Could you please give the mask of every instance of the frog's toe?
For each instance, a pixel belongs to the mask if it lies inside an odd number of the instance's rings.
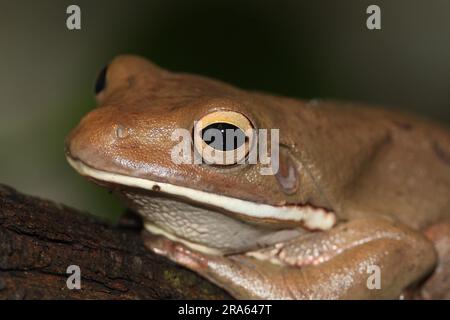
[[[173,261],[190,269],[197,270],[205,268],[207,266],[207,262],[204,254],[191,250],[187,247],[180,243],[170,240],[163,236],[151,234],[151,233],[147,231],[143,231],[142,235],[144,240],[144,245],[153,252],[159,255],[164,256]]]

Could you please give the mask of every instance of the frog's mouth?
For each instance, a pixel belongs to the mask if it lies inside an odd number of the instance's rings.
[[[93,168],[80,161],[67,156],[68,163],[80,174],[98,181],[135,188],[158,192],[176,197],[184,198],[204,205],[219,208],[234,215],[246,217],[252,220],[292,223],[299,225],[311,230],[326,230],[332,227],[336,221],[334,213],[323,208],[318,208],[308,205],[282,205],[278,206],[255,202],[212,193],[173,184],[108,172]]]

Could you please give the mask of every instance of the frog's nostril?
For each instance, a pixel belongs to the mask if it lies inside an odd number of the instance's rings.
[[[128,130],[124,127],[120,125],[119,124],[116,128],[115,132],[116,136],[116,137],[121,139],[126,137],[128,134]]]

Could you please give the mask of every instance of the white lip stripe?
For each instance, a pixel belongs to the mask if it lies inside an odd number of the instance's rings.
[[[266,218],[270,219],[283,220],[302,222],[306,228],[325,230],[331,228],[335,222],[335,217],[333,213],[327,212],[323,209],[306,206],[273,206],[215,194],[162,182],[158,182],[146,179],[127,176],[119,174],[107,172],[90,167],[78,160],[73,159],[67,156],[68,163],[78,172],[82,175],[91,177],[97,180],[149,190],[156,185],[160,188],[159,192],[164,192],[168,194],[185,197],[194,201],[222,208],[228,211],[241,214],[247,216],[262,219]]]

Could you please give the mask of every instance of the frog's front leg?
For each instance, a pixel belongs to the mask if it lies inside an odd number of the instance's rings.
[[[434,268],[436,255],[433,245],[421,235],[403,226],[384,219],[361,219],[341,224],[327,232],[318,232],[264,249],[243,254],[226,256],[218,256],[208,255],[194,251],[181,244],[148,234],[145,238],[146,245],[154,251],[202,275],[228,291],[236,298],[249,299],[255,298],[272,299],[356,299],[379,298],[399,298],[403,290],[420,280]],[[376,276],[380,276],[381,287],[377,289]]]

